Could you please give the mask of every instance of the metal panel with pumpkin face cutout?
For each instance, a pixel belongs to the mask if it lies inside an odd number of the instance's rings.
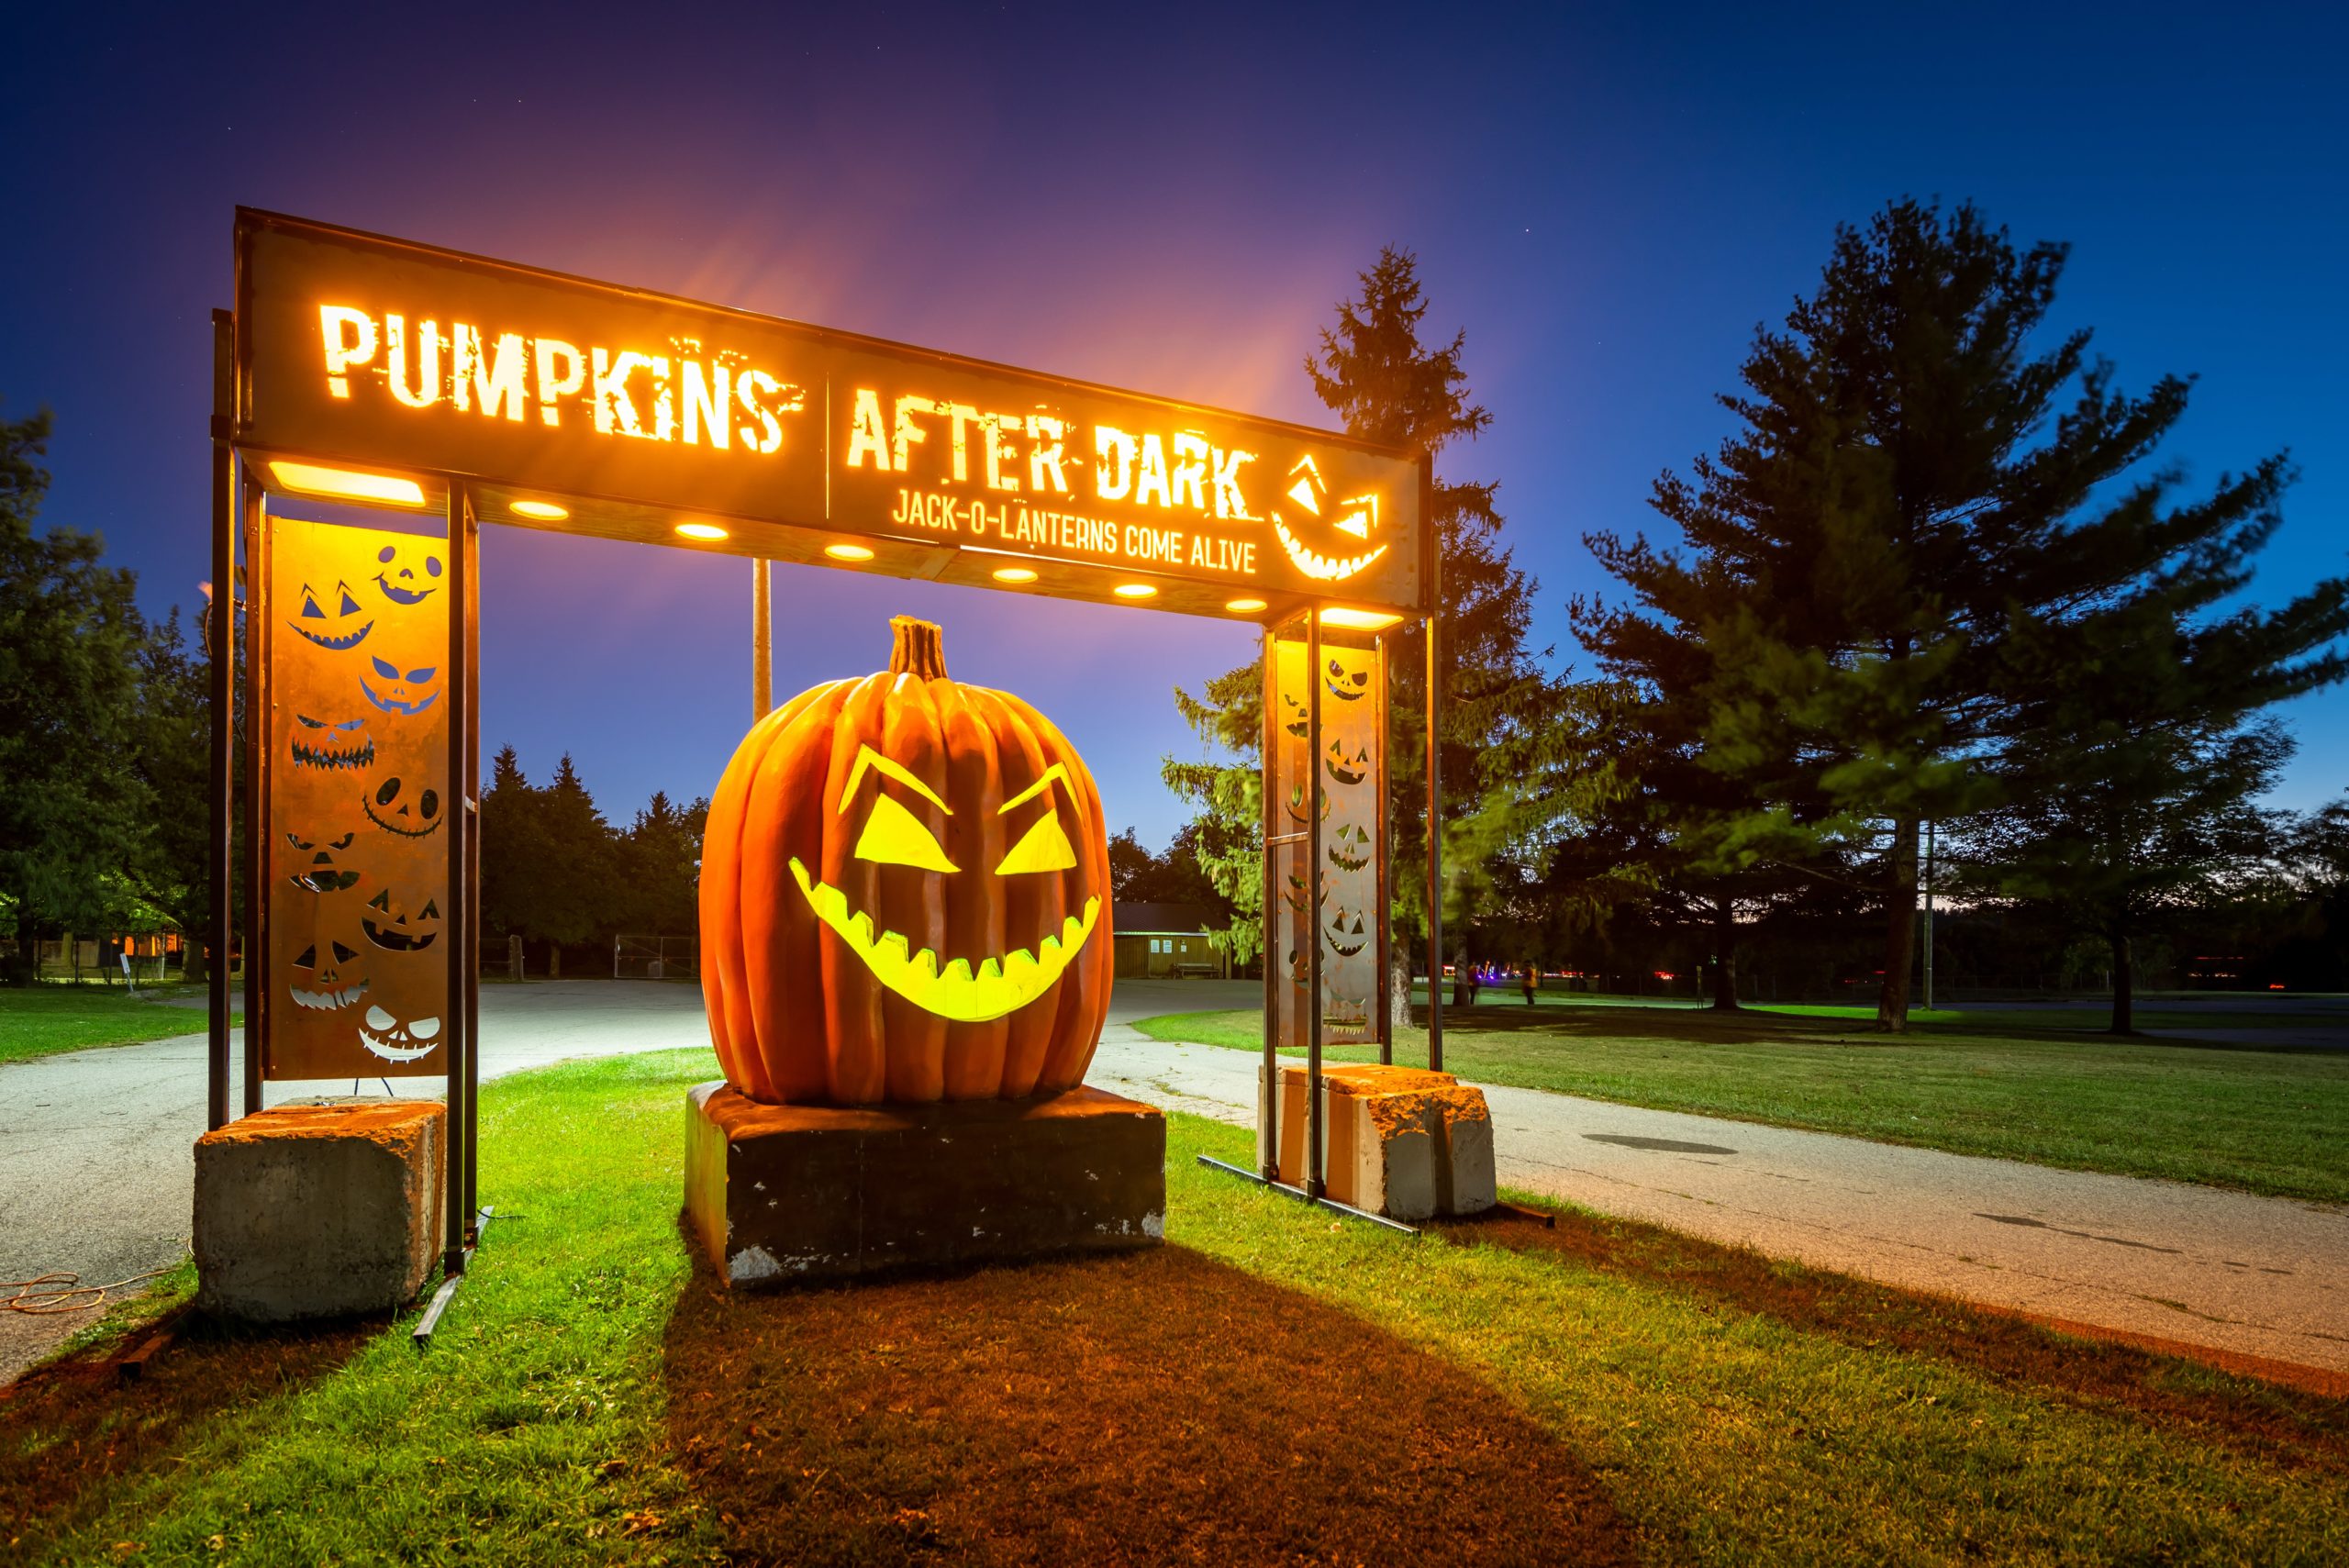
[[[272,1080],[441,1074],[450,1011],[445,951],[439,945],[449,896],[444,825],[449,734],[441,692],[450,650],[446,540],[434,537],[307,521],[272,519],[269,558],[274,656],[269,729],[267,877],[273,997],[262,1051],[263,1076]]]
[[[1322,641],[1320,719],[1321,859],[1317,917],[1307,917],[1308,843],[1308,770],[1316,765],[1309,740],[1308,651],[1300,620],[1275,638],[1266,689],[1265,782],[1271,802],[1273,883],[1281,901],[1272,918],[1269,960],[1279,967],[1275,996],[1276,1038],[1286,1048],[1304,1047],[1309,1018],[1308,942],[1318,929],[1321,944],[1323,1044],[1375,1042],[1380,1038],[1381,895],[1385,840],[1380,793],[1386,717],[1384,669],[1379,650]]]

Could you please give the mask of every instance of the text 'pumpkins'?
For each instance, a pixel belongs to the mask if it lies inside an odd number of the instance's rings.
[[[1112,973],[1107,838],[1097,789],[1080,758],[1051,723],[1016,696],[950,680],[937,626],[898,617],[888,672],[818,686],[792,699],[753,727],[728,766],[709,807],[700,886],[702,974],[714,1044],[729,1084],[763,1102],[853,1104],[1022,1097],[1080,1084],[1106,1019]]]

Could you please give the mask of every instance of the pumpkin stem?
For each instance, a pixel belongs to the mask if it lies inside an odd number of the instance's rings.
[[[894,674],[912,674],[925,681],[948,679],[942,649],[942,631],[938,625],[909,617],[896,617],[891,619],[894,641],[889,671]]]

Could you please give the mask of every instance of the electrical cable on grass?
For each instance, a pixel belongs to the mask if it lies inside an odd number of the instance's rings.
[[[15,1294],[0,1301],[0,1307],[28,1315],[53,1315],[91,1310],[104,1304],[112,1291],[167,1273],[177,1266],[177,1262],[102,1285],[81,1285],[78,1272],[55,1271],[24,1281],[0,1281],[0,1289],[13,1290]],[[93,1299],[76,1302],[71,1298],[87,1295]]]

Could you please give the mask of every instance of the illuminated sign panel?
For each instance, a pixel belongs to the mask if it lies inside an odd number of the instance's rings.
[[[1420,466],[1409,458],[1331,435],[265,215],[240,211],[238,228],[241,395],[237,439],[244,446],[683,513],[712,512],[804,528],[1063,562],[1213,585],[1417,611],[1421,589]]]

